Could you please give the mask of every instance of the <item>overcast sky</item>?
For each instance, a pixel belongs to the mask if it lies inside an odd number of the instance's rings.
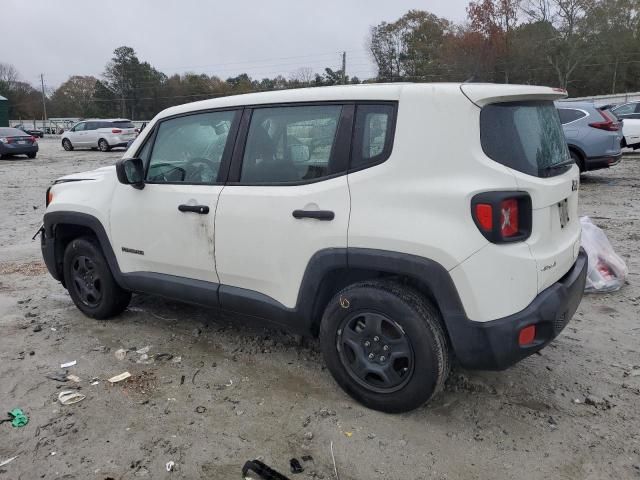
[[[364,45],[369,27],[382,21],[393,21],[410,9],[422,9],[456,21],[465,20],[467,0],[315,0],[233,0],[229,1],[183,0],[136,0],[114,1],[82,0],[2,0],[2,39],[0,43],[0,62],[14,64],[24,80],[34,84],[39,83],[39,74],[44,72],[47,88],[56,87],[72,74],[100,76],[115,47],[126,45],[134,48],[141,60],[150,62],[157,69],[167,74],[191,71],[225,78],[244,72],[258,78],[281,74],[287,77],[299,67],[310,67],[319,72],[326,66],[336,69],[340,67],[340,51],[347,51],[347,74],[366,78],[375,73]]]

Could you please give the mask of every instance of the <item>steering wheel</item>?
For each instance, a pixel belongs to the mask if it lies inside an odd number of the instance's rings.
[[[178,172],[180,176],[180,181],[184,181],[186,173],[185,169],[176,166],[170,163],[159,163],[152,166],[152,168],[164,167],[166,166],[170,168],[157,174],[152,176],[150,180],[159,181],[157,180],[167,183],[172,181],[166,176],[174,172]]]
[[[215,181],[218,173],[218,164],[209,159],[198,157],[194,157],[185,162],[183,166],[186,173],[184,181],[191,182],[204,182],[209,183]]]

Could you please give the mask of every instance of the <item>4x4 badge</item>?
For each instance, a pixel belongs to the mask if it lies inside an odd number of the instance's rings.
[[[577,191],[578,189],[578,181],[579,180],[575,179],[573,180],[572,181],[572,191]]]

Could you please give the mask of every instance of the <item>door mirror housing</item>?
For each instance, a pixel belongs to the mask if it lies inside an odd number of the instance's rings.
[[[142,160],[138,158],[119,159],[116,164],[116,169],[117,177],[120,183],[130,185],[135,188],[139,189],[143,189],[145,184],[144,181],[144,168]]]

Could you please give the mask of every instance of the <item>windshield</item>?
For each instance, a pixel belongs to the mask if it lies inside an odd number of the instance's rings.
[[[481,142],[485,154],[495,161],[515,170],[534,176],[545,177],[558,175],[568,170],[572,164],[558,114],[552,101],[526,101],[498,103],[487,105],[481,111],[480,120]]]

